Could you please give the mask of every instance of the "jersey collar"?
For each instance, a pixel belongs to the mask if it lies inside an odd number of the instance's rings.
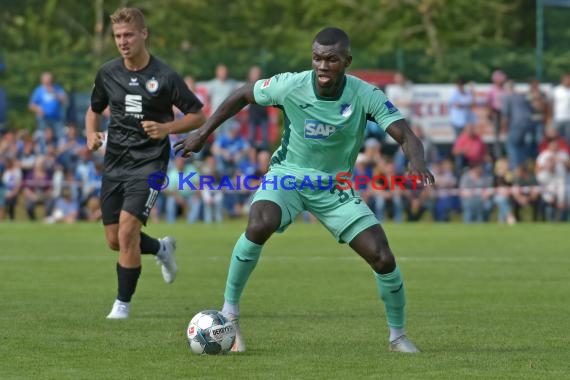
[[[330,101],[334,101],[338,100],[342,96],[347,80],[346,75],[344,75],[340,90],[336,96],[332,97],[326,97],[319,95],[319,94],[316,87],[316,75],[314,70],[313,70],[311,75],[314,94],[318,100]]]

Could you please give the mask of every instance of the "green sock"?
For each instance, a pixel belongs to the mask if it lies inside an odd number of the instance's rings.
[[[393,272],[386,274],[381,274],[375,273],[376,281],[379,294],[384,303],[388,326],[391,328],[402,329],[404,328],[405,318],[404,308],[405,304],[405,294],[402,277],[398,266],[397,265]]]
[[[234,305],[238,305],[242,293],[248,279],[255,267],[259,259],[261,253],[262,245],[255,244],[247,239],[244,232],[240,237],[235,245],[231,259],[224,297],[227,302]]]

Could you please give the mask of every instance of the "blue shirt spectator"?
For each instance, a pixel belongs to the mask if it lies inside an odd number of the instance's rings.
[[[39,130],[43,131],[47,125],[52,126],[57,137],[62,137],[63,131],[63,117],[68,98],[63,88],[58,85],[53,83],[53,78],[52,74],[48,72],[44,72],[41,76],[41,84],[35,88],[30,99],[29,105],[29,109],[36,114],[36,118]]]
[[[459,78],[456,82],[457,87],[452,92],[449,102],[449,115],[450,121],[455,133],[455,137],[457,138],[466,125],[474,122],[475,120],[474,114],[472,110],[472,106],[474,103],[474,97],[472,93],[465,88],[465,81],[463,78]]]

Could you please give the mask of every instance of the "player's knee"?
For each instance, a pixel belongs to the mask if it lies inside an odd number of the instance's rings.
[[[373,257],[373,260],[369,263],[375,272],[383,274],[392,272],[396,268],[396,263],[395,259],[393,255],[389,249],[379,249]]]
[[[118,238],[113,238],[109,239],[109,237],[107,240],[107,244],[110,249],[114,251],[119,251],[120,249],[119,241]]]
[[[254,219],[249,222],[246,231],[246,237],[253,242],[257,244],[263,244],[271,235],[275,230],[268,225],[263,220],[259,219]]]
[[[271,218],[258,217],[256,218],[250,218],[248,225],[246,229],[246,236],[252,241],[258,244],[262,244],[278,229],[279,223],[275,220]]]

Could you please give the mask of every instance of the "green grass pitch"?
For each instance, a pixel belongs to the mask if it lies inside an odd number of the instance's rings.
[[[387,224],[385,228],[406,280],[408,334],[423,352],[417,356],[387,353],[387,327],[370,268],[345,245],[337,244],[322,226],[298,223],[268,242],[242,299],[242,328],[248,343],[247,353],[208,357],[193,355],[186,346],[185,329],[189,320],[198,311],[221,306],[228,261],[234,243],[246,224],[240,220],[219,225],[151,224],[145,231],[158,237],[170,233],[178,239],[179,276],[173,285],[165,285],[151,255],[143,257],[143,271],[133,303],[129,321],[105,321],[116,294],[115,254],[106,248],[101,224],[60,225],[0,223],[0,379],[388,379],[557,379],[570,377],[570,258],[568,225],[522,224],[512,227],[491,224],[483,225]]]

